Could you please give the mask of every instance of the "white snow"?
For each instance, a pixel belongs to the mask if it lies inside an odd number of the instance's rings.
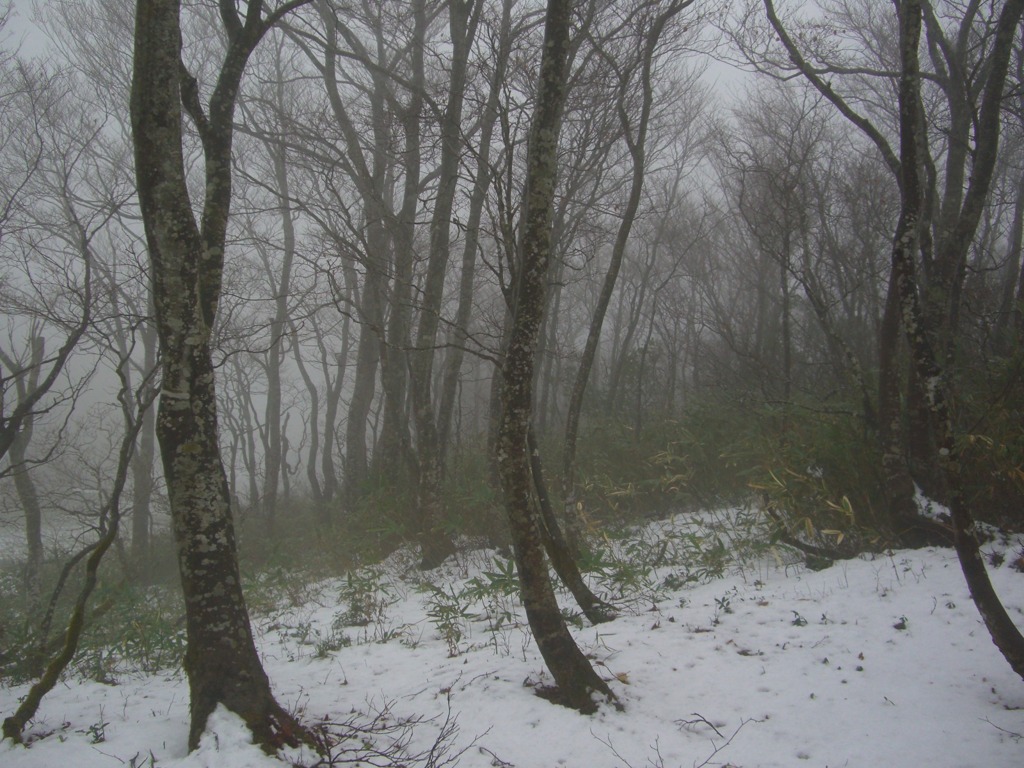
[[[952,549],[924,549],[842,562],[814,573],[772,557],[731,567],[721,579],[675,590],[654,590],[650,579],[625,604],[627,611],[612,623],[574,629],[574,635],[623,703],[624,711],[603,705],[595,716],[584,716],[538,697],[533,686],[551,682],[517,605],[494,590],[478,600],[445,600],[421,585],[410,558],[394,557],[373,577],[387,588],[362,627],[342,626],[335,619],[347,612],[345,579],[325,582],[305,601],[255,620],[264,661],[279,701],[308,723],[380,716],[389,725],[419,717],[406,733],[409,753],[429,749],[449,715],[459,727],[449,747],[459,766],[537,768],[686,768],[705,765],[760,766],[1010,767],[1024,764],[1024,685],[992,644],[968,593]],[[125,677],[115,685],[69,679],[44,699],[39,716],[27,729],[30,747],[0,745],[0,767],[9,768],[156,766],[163,768],[279,768],[290,759],[312,765],[316,757],[295,750],[273,759],[254,747],[238,717],[218,709],[198,750],[187,756],[188,688],[179,671],[162,675]],[[427,577],[448,595],[464,594],[470,579],[496,569],[494,552],[466,553]],[[1024,625],[1024,575],[1009,566],[1021,540],[1009,540],[1005,562],[989,571],[1017,626]],[[26,686],[0,689],[0,713],[10,714]],[[664,527],[651,527],[646,534],[655,543]]]

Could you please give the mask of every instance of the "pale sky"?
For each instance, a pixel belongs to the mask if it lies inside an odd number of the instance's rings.
[[[6,5],[12,8],[7,24],[0,36],[0,44],[6,50],[16,49],[20,51],[22,55],[32,57],[37,56],[45,52],[47,45],[45,34],[31,21],[37,9],[46,5],[46,0],[0,0],[0,6]]]

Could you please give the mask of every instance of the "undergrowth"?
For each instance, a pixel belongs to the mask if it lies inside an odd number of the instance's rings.
[[[466,549],[436,571],[418,571],[413,548],[402,548],[381,561],[350,568],[341,575],[314,576],[309,568],[253,567],[250,562],[244,570],[244,591],[258,632],[280,645],[286,658],[328,658],[353,645],[399,641],[414,647],[427,636],[440,641],[450,657],[474,648],[487,648],[500,655],[523,653],[531,641],[519,597],[520,584],[513,560],[495,549]],[[580,566],[594,591],[621,611],[640,614],[686,585],[711,582],[731,569],[758,569],[762,561],[776,557],[764,517],[754,506],[714,513],[680,514],[655,522],[608,525],[586,539]],[[114,684],[123,675],[178,669],[185,648],[184,619],[179,593],[173,585],[127,587],[112,563],[105,573],[78,657],[67,674]],[[17,648],[32,648],[31,632],[12,629],[32,627],[3,601],[5,636],[3,675],[9,683],[26,681],[33,673],[32,658],[17,655]],[[394,609],[396,603],[416,595],[423,606],[423,625],[408,625]],[[559,592],[565,618],[581,627],[585,621],[565,589]]]
[[[578,473],[583,494],[578,500],[581,568],[596,593],[624,610],[643,610],[673,590],[719,578],[727,568],[748,568],[767,559],[782,562],[791,557],[778,543],[780,522],[833,545],[872,528],[877,502],[877,456],[866,450],[863,430],[856,417],[810,410],[744,409],[697,403],[675,418],[648,419],[642,430],[607,419],[592,419],[580,440]],[[416,571],[404,542],[412,540],[409,515],[415,497],[407,482],[369,481],[361,500],[345,513],[295,500],[281,502],[273,524],[252,512],[239,512],[237,526],[244,591],[250,612],[265,628],[279,629],[300,652],[326,656],[354,643],[399,641],[416,644],[423,630],[395,623],[391,608],[408,588],[422,592],[431,633],[441,639],[452,656],[479,642],[508,650],[516,644],[506,633],[518,627],[518,583],[513,563],[504,555],[507,538],[500,501],[490,484],[487,452],[468,443],[449,457],[444,524],[463,549],[489,547],[488,559],[455,585]],[[128,672],[178,668],[185,643],[180,590],[170,569],[159,569],[160,582],[135,587],[113,558],[105,566],[74,673],[108,681]],[[0,676],[12,681],[26,680],[38,667],[38,619],[23,605],[15,570],[0,571]],[[314,626],[304,617],[315,606],[333,606],[333,618],[326,626]],[[552,436],[541,446],[547,472],[557,465],[558,443]],[[173,561],[173,546],[165,536],[153,542],[161,562]],[[55,636],[74,585],[69,584],[55,617]],[[686,510],[724,508],[731,512],[690,514]],[[567,619],[581,620],[567,599]],[[1014,477],[1008,452],[1006,476]],[[558,492],[553,476],[547,485]]]

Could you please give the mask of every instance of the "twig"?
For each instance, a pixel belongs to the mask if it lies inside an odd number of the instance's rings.
[[[612,742],[610,735],[606,740],[598,736],[591,731],[591,732],[595,739],[608,748],[617,759],[622,762],[623,766],[626,768],[633,768],[632,764],[617,751]]]
[[[492,768],[515,768],[515,764],[504,760],[499,757],[491,750],[482,746],[478,746],[478,751],[488,755],[492,758],[491,764]]]
[[[458,734],[458,725],[452,712],[449,698],[447,712],[443,721],[438,724],[438,733],[431,746],[419,751],[411,751],[414,730],[419,726],[431,724],[436,719],[417,716],[406,718],[393,715],[391,702],[385,702],[373,712],[367,714],[355,713],[342,722],[321,722],[314,727],[320,759],[308,768],[325,768],[346,765],[372,766],[376,768],[391,768],[396,765],[429,768],[444,768],[455,765],[463,754],[476,745],[477,738],[464,748],[455,750],[453,743]]]
[[[702,715],[695,712],[691,714],[696,718],[692,720],[683,720],[683,719],[675,721],[678,726],[683,727],[691,726],[699,724],[704,724],[711,728],[721,738],[725,738],[723,734],[719,731],[717,727],[709,721]]]
[[[989,718],[982,718],[982,720],[1011,738],[1016,743],[1020,742],[1024,738],[1024,734],[1006,729],[994,723]]]
[[[729,746],[736,736],[745,725],[750,722],[759,723],[763,721],[753,718],[748,718],[741,721],[739,725],[725,741],[721,745],[716,744],[712,738],[711,742],[714,749],[709,756],[702,762],[698,764],[694,764],[694,768],[704,768],[709,765],[711,760],[718,754]]]

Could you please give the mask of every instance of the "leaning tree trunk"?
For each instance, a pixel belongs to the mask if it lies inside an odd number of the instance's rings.
[[[234,104],[247,58],[275,18],[263,19],[259,0],[251,0],[243,22],[231,4],[221,4],[228,48],[207,113],[200,104],[198,86],[181,64],[181,37],[178,0],[138,0],[136,14],[131,110],[138,192],[151,262],[151,275],[162,357],[162,381],[157,426],[186,608],[187,649],[185,659],[191,698],[190,750],[196,748],[211,713],[220,703],[243,718],[264,749],[297,743],[305,732],[274,698],[256,650],[241,587],[227,480],[219,449],[215,378],[210,343],[220,292],[226,228],[231,196],[231,151]],[[202,141],[206,166],[206,187],[201,230],[194,217],[186,183],[182,147],[182,101],[196,125]]]
[[[154,394],[145,380],[132,396],[125,370],[129,360],[123,358],[117,371],[123,385],[119,396],[125,421],[125,430],[118,455],[118,463],[108,500],[99,513],[100,538],[80,552],[79,556],[87,556],[83,583],[74,602],[62,643],[55,656],[49,661],[37,680],[21,700],[14,714],[4,719],[2,726],[2,737],[16,743],[22,743],[24,727],[34,718],[43,699],[57,684],[76,654],[86,623],[87,606],[98,580],[98,573],[103,557],[118,536],[121,516],[121,501],[134,451],[134,443],[144,425],[146,414],[150,412]],[[54,593],[51,603],[51,612],[58,593]],[[45,654],[45,642],[40,650]],[[43,621],[47,624],[52,613]],[[74,557],[68,565],[75,563]],[[130,402],[135,404],[134,412]]]
[[[569,544],[566,540],[558,523],[545,481],[539,446],[532,426],[528,431],[528,445],[532,473],[540,515],[539,526],[545,550],[558,577],[569,590],[586,617],[593,625],[613,620],[616,616],[614,607],[596,596],[585,582]]]
[[[556,600],[549,575],[539,524],[531,504],[532,480],[528,446],[528,435],[532,412],[535,353],[544,310],[551,246],[551,215],[557,172],[557,143],[566,88],[567,61],[572,0],[549,0],[536,108],[529,143],[519,268],[514,300],[512,327],[502,370],[502,407],[497,448],[497,462],[504,494],[527,617],[541,653],[554,678],[561,701],[585,713],[596,709],[592,693],[614,696],[606,683],[598,676],[569,633]]]
[[[918,70],[918,52],[921,21],[921,0],[907,0],[903,6],[900,28],[901,74],[899,86],[901,141],[901,212],[892,250],[892,269],[898,286],[901,311],[914,365],[927,399],[938,450],[937,461],[948,484],[949,504],[952,515],[956,550],[972,597],[994,642],[1017,674],[1024,678],[1024,639],[1001,603],[988,576],[975,532],[975,525],[965,497],[961,472],[961,451],[954,424],[949,383],[933,344],[936,328],[929,328],[929,316],[924,312],[918,291],[915,264],[921,218],[921,187],[919,178],[920,136],[917,118],[920,100],[920,74]],[[1013,38],[1024,8],[1024,0],[1008,0],[1001,13],[996,29],[996,48],[979,121],[998,120],[1002,90]],[[995,159],[995,145],[979,150],[972,182],[984,181],[984,173],[991,174]]]

